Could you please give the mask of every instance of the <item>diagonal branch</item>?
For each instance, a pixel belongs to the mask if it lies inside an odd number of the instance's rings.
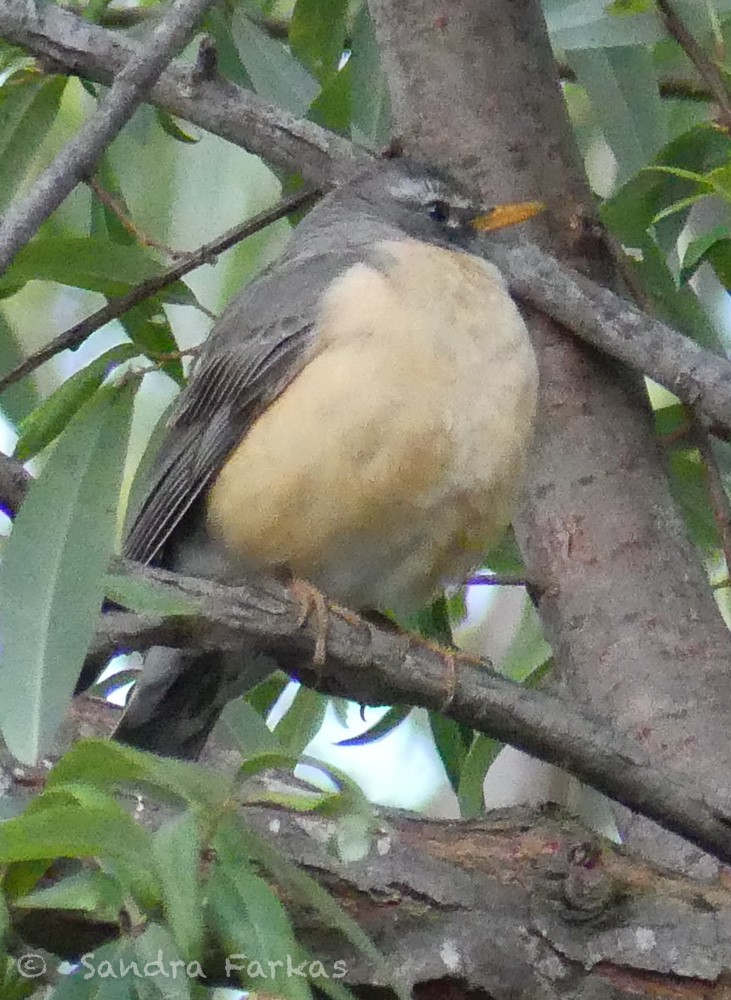
[[[315,668],[312,659],[318,632],[316,625],[300,627],[301,608],[289,589],[271,579],[236,588],[127,564],[126,571],[175,589],[176,595],[198,607],[197,614],[165,618],[121,612],[104,615],[89,657],[96,663],[119,650],[142,650],[152,645],[209,650],[242,649],[250,654],[252,645],[282,670],[325,691],[371,705],[402,703],[443,711],[449,717],[570,771],[587,783],[723,859],[731,862],[731,810],[712,788],[705,788],[672,770],[655,767],[644,749],[561,698],[536,690],[525,689],[492,670],[489,664],[463,655],[441,652],[415,636],[383,630],[332,604],[323,666]],[[198,674],[182,680],[193,685],[202,683]]]
[[[369,154],[310,122],[302,121],[222,78],[194,82],[189,68],[178,64],[167,67],[144,97],[149,102],[219,136],[319,185],[329,186],[344,179],[371,160]],[[75,74],[107,85],[139,50],[138,44],[52,4],[37,4],[30,0],[4,0],[0,10],[0,36],[26,49],[47,64],[52,71]]]
[[[211,263],[216,257],[236,244],[313,201],[320,195],[316,188],[307,186],[280,200],[274,206],[259,213],[184,257],[161,273],[143,281],[124,295],[111,299],[102,307],[59,335],[42,348],[35,352],[0,379],[0,393],[64,350],[76,348],[93,333],[109,322],[125,313],[139,303],[152,297],[203,264]]]
[[[201,17],[215,0],[177,0],[168,9],[152,31],[149,39],[137,48],[115,75],[113,84],[94,112],[52,163],[35,182],[29,192],[10,206],[0,221],[0,275],[4,272],[18,251],[28,243],[39,227],[65,199],[81,180],[92,171],[97,161],[138,107],[146,98],[147,92],[164,68],[190,37]],[[26,12],[39,9],[32,0],[23,5]]]

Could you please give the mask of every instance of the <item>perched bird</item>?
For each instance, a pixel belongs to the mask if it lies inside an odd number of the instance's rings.
[[[387,161],[327,196],[299,223],[282,258],[232,300],[214,326],[174,412],[144,501],[126,539],[125,556],[185,573],[235,582],[253,573],[287,571],[347,607],[405,612],[425,606],[442,583],[462,581],[508,524],[531,439],[537,396],[537,366],[527,331],[497,269],[466,250],[476,229],[500,228],[536,213],[535,202],[483,211],[459,186],[433,170],[407,161]],[[147,653],[146,664],[115,737],[137,746],[179,756],[196,757],[233,687],[247,679],[241,654],[206,654],[157,648]]]

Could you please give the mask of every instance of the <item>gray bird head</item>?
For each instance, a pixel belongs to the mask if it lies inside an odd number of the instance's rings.
[[[440,171],[410,160],[383,161],[335,193],[331,198],[397,226],[414,239],[443,244],[467,244],[477,231],[493,230],[524,221],[543,209],[543,205],[537,202],[524,202],[487,208],[474,199],[462,186]]]

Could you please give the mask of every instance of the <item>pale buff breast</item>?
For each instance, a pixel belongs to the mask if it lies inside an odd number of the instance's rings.
[[[208,526],[247,571],[285,566],[346,605],[407,610],[425,604],[441,581],[462,579],[507,525],[530,441],[537,391],[536,363],[525,327],[496,270],[476,258],[411,241],[383,244],[380,266],[354,265],[332,286],[322,302],[317,356],[255,423],[225,465],[208,497]]]

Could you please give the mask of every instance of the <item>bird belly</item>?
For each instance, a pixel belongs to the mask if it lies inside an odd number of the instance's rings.
[[[270,571],[283,566],[345,605],[408,611],[424,604],[443,580],[462,580],[508,523],[531,434],[536,392],[535,362],[523,323],[494,271],[476,259],[416,243],[406,250],[400,243],[383,247],[387,270],[356,264],[331,288],[322,302],[317,355],[253,425],[224,466],[208,497],[208,525],[243,571]]]

